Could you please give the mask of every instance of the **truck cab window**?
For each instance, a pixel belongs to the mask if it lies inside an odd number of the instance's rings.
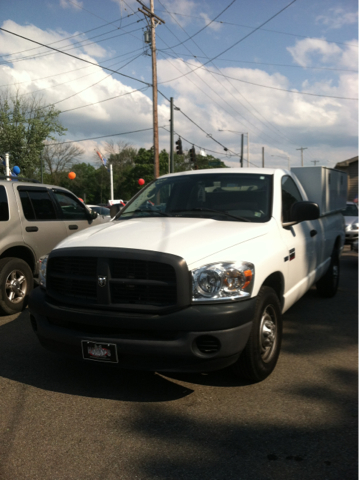
[[[290,221],[290,210],[292,205],[297,202],[303,200],[298,188],[292,178],[288,176],[284,176],[282,179],[282,222],[286,222]]]

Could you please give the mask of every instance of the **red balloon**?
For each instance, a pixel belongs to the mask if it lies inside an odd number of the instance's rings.
[[[68,177],[71,181],[72,180],[76,178],[76,173],[74,172],[69,172]]]
[[[82,202],[83,202],[85,201],[81,198],[78,199]]]
[[[138,180],[138,184],[141,186],[145,184],[145,180],[141,178]]]

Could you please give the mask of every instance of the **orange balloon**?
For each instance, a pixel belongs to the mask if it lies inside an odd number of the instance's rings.
[[[71,181],[72,180],[76,178],[76,173],[74,172],[69,172],[68,177]]]
[[[78,199],[82,202],[83,202],[85,201],[81,198]]]

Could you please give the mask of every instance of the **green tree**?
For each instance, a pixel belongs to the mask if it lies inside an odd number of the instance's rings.
[[[9,153],[11,166],[16,165],[20,167],[22,175],[28,177],[39,176],[40,166],[40,157],[45,145],[45,140],[55,140],[55,135],[63,135],[67,129],[62,126],[58,118],[60,111],[51,106],[45,106],[42,100],[34,95],[30,97],[21,95],[17,91],[13,96],[8,92],[4,92],[0,94],[0,153]]]
[[[80,163],[73,166],[72,171],[76,173],[76,178],[71,181],[68,177],[68,172],[60,172],[58,175],[58,180],[57,185],[67,188],[80,198],[84,200],[89,204],[94,204],[101,203],[101,186],[98,180],[99,170],[87,163]],[[45,183],[50,183],[51,178],[50,174],[45,174],[44,179]],[[106,168],[104,173],[107,173]]]
[[[127,174],[125,180],[131,197],[137,193],[143,187],[138,184],[138,180],[141,178],[145,180],[145,185],[154,180],[154,156],[152,148],[147,150],[143,148],[140,148],[134,160],[135,165]],[[168,154],[166,150],[162,150],[159,155],[159,164],[160,176],[168,173]],[[127,200],[129,198],[123,198]]]

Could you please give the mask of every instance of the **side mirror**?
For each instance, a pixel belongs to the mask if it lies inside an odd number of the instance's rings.
[[[91,211],[90,215],[92,220],[96,219],[98,217],[98,213],[95,211],[91,210]]]
[[[283,223],[283,227],[289,227],[303,221],[315,220],[319,218],[320,212],[318,205],[315,203],[307,201],[300,201],[295,203],[291,206],[290,215],[290,221]]]

